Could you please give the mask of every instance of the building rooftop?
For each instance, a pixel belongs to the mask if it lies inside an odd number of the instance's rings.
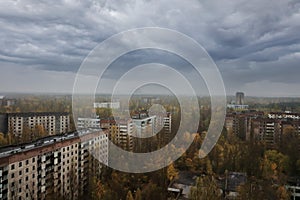
[[[100,130],[101,129],[97,130],[86,129],[62,135],[60,135],[48,136],[29,143],[25,143],[16,145],[12,145],[0,148],[0,158],[6,157],[16,153],[26,152],[27,151],[32,150],[39,147],[47,146],[51,144],[68,140],[81,137],[82,136],[90,134]]]
[[[69,115],[69,113],[67,112],[18,112],[20,113],[15,112],[13,113],[0,113],[0,114],[4,115],[13,116],[20,116],[24,117],[31,116],[43,116],[58,115]]]

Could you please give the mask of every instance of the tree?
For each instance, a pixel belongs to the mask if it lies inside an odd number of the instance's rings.
[[[269,180],[259,180],[254,177],[251,177],[246,184],[242,185],[238,187],[238,200],[243,200],[247,199],[248,200],[267,199],[271,199],[286,200],[290,199],[289,193],[285,187],[285,186],[272,185]]]
[[[8,145],[8,139],[4,134],[0,132],[0,146],[3,146]]]
[[[192,200],[216,200],[221,199],[221,194],[219,189],[218,188],[217,183],[214,177],[210,175],[206,176],[202,176],[197,178],[196,182],[196,186],[195,186],[191,188],[189,198]]]
[[[157,186],[158,185],[151,182],[150,182],[143,188],[142,193],[142,195],[144,200],[163,199],[166,199],[165,193],[165,189]]]
[[[172,164],[168,166],[167,171],[167,177],[170,182],[173,181],[173,180],[178,178],[178,172],[175,168],[173,162]]]
[[[33,130],[32,132],[33,132],[34,139],[36,139],[47,136],[47,134],[44,128],[44,126],[40,125],[36,125]]]
[[[135,199],[133,200],[142,200],[142,194],[140,189],[138,188],[135,195]]]
[[[272,180],[270,179],[280,182],[278,183],[283,183],[285,182],[284,178],[289,168],[289,160],[288,156],[284,155],[281,153],[275,150],[269,150],[265,152],[264,158],[261,163],[261,166],[263,178],[267,179],[268,180]]]
[[[131,191],[129,190],[126,197],[126,200],[134,200],[133,196]]]
[[[21,137],[21,143],[31,142],[32,140],[32,131],[28,126],[24,125],[23,127],[23,131]]]
[[[96,194],[98,199],[100,199],[104,196],[105,192],[104,186],[103,185],[100,180],[96,180]]]
[[[15,144],[17,143],[18,139],[13,133],[9,132],[7,135],[8,140],[8,144],[10,145]]]

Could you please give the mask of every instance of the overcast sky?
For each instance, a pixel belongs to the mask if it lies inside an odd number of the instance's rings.
[[[204,47],[216,63],[222,75],[228,95],[233,94],[237,91],[244,91],[246,95],[257,96],[300,96],[300,0],[186,0],[123,0],[64,0],[51,1],[41,0],[37,1],[29,0],[7,0],[0,2],[0,92],[72,92],[74,78],[82,62],[92,49],[98,44],[112,35],[130,29],[144,27],[161,27],[177,30],[191,37]],[[165,64],[173,65],[182,70],[187,68],[186,63],[175,58],[170,58]],[[110,75],[120,72],[120,67],[112,67],[106,78],[112,80],[118,76]],[[135,59],[150,54],[148,52],[134,54]],[[130,56],[125,56],[124,60],[127,64],[133,62]],[[154,52],[153,59],[158,56]],[[150,55],[147,61],[151,62]]]

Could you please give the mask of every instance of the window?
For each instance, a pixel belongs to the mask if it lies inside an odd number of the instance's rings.
[[[30,164],[29,163],[28,159],[27,161],[26,159],[26,165]]]
[[[14,170],[15,169],[15,165],[13,163],[11,166],[11,170]]]
[[[22,175],[22,171],[19,171],[19,175]]]
[[[22,162],[19,162],[19,167],[22,167]]]
[[[14,173],[12,173],[11,176],[11,178],[14,178]]]

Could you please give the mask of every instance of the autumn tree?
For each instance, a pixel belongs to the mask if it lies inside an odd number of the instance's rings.
[[[138,188],[135,194],[135,199],[133,200],[142,200],[142,194],[140,189]]]
[[[4,146],[9,144],[8,137],[4,134],[0,132],[0,146]]]
[[[129,190],[126,197],[126,200],[134,200],[133,196],[131,191]]]
[[[219,189],[218,188],[217,183],[214,177],[210,175],[206,175],[208,176],[202,176],[197,178],[196,182],[196,186],[195,186],[191,188],[189,198],[192,200],[216,200],[221,199],[221,193]]]
[[[289,169],[289,157],[275,150],[269,150],[267,151],[266,151],[263,159],[261,162],[261,167],[263,178],[268,180],[272,180],[282,184],[286,182],[285,181],[286,174]]]
[[[169,165],[167,169],[167,177],[170,182],[173,181],[173,180],[178,178],[178,172],[175,168],[173,163]]]

